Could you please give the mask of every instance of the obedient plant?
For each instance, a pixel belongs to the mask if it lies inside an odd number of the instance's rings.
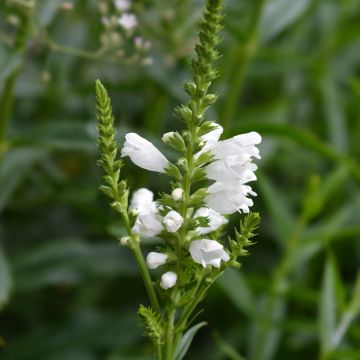
[[[118,158],[113,116],[109,96],[100,81],[96,81],[100,158],[99,162],[105,174],[101,189],[111,200],[111,205],[120,215],[127,232],[120,240],[121,245],[131,250],[139,267],[149,297],[150,307],[140,306],[138,313],[147,335],[153,343],[157,360],[182,359],[195,333],[205,323],[190,326],[196,316],[195,310],[215,280],[228,268],[240,266],[239,257],[247,255],[247,247],[252,244],[252,238],[259,221],[259,215],[248,210],[254,204],[250,197],[256,195],[247,183],[256,180],[254,158],[260,158],[257,146],[262,140],[257,132],[238,135],[228,139],[220,140],[223,130],[218,123],[206,119],[206,111],[218,97],[208,91],[217,74],[212,65],[219,55],[216,49],[221,22],[222,0],[207,0],[199,34],[199,42],[196,46],[196,56],[191,63],[193,79],[185,82],[184,88],[190,98],[188,104],[177,107],[176,114],[186,128],[180,132],[172,132],[162,135],[163,142],[178,152],[179,157],[177,163],[172,163],[152,143],[135,133],[127,133],[121,152],[122,159],[128,157],[136,165],[146,170],[160,173],[169,178],[169,192],[160,194],[155,201],[153,192],[143,187],[130,194],[129,184],[119,176],[124,160]],[[224,238],[224,228],[228,222],[227,216],[234,213],[245,214],[235,232],[235,239]],[[160,238],[161,244],[144,258],[141,246],[151,237]]]

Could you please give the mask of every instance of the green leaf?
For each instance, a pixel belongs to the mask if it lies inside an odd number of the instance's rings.
[[[20,148],[18,149],[11,150],[4,154],[4,160],[0,164],[0,212],[4,209],[18,187],[36,163],[44,159],[46,155],[46,151],[35,148]]]
[[[263,12],[260,23],[260,36],[264,41],[268,41],[273,38],[281,32],[291,25],[301,17],[309,6],[311,2],[310,0],[298,0],[294,1],[284,0],[270,0],[265,2],[265,6]]]
[[[182,360],[186,354],[188,350],[195,335],[199,329],[207,325],[207,323],[206,322],[202,322],[195,325],[193,326],[189,329],[187,331],[182,337],[175,351],[174,360]]]
[[[12,277],[11,275],[9,266],[2,248],[0,245],[0,310],[1,310],[8,300],[9,298],[12,287]]]
[[[275,225],[274,230],[278,233],[278,237],[284,242],[288,239],[295,226],[295,218],[293,212],[287,199],[284,195],[284,193],[278,190],[262,172],[258,177],[258,184],[263,197],[266,203]]]
[[[326,354],[330,351],[332,347],[331,342],[335,331],[336,325],[336,278],[337,276],[336,271],[337,271],[333,257],[329,254],[328,254],[324,270],[322,285],[321,294],[319,305],[319,315],[318,322],[320,338],[321,352],[322,354]]]
[[[235,306],[242,312],[247,315],[250,316],[255,314],[254,300],[254,296],[246,281],[246,280],[240,271],[232,269],[228,269],[219,279],[217,283],[222,289]]]

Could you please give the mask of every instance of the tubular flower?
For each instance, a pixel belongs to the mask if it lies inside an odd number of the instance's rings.
[[[251,195],[256,196],[257,194],[253,192],[250,186],[239,183],[230,183],[216,182],[208,188],[208,194],[205,199],[207,206],[221,214],[231,214],[238,211],[242,210],[244,214],[249,212],[249,207],[253,205],[253,201],[246,196]]]
[[[253,205],[253,201],[246,196],[251,195],[256,196],[251,187],[244,184],[257,179],[255,173],[257,166],[252,161],[253,157],[260,159],[259,149],[255,146],[261,142],[261,136],[256,132],[249,132],[251,133],[242,134],[226,140],[216,142],[210,148],[215,160],[205,168],[207,178],[217,181],[208,188],[208,194],[205,200],[207,206],[222,214],[230,214],[238,211],[249,212],[249,207]]]
[[[141,235],[145,238],[147,238],[155,236],[162,232],[163,229],[162,220],[161,216],[159,214],[152,212],[149,212],[145,213],[140,213],[137,218],[135,223],[132,229],[133,232]]]
[[[156,202],[153,201],[154,193],[149,190],[145,188],[141,188],[139,189],[133,193],[131,201],[129,208],[131,210],[135,210],[137,213],[156,212]]]
[[[177,274],[171,271],[164,273],[161,278],[160,286],[164,289],[168,289],[173,287],[174,286],[175,286],[177,279]]]
[[[182,225],[184,220],[182,216],[177,212],[172,210],[173,211],[168,212],[167,214],[164,218],[163,222],[167,231],[171,233],[173,233],[177,231]]]
[[[214,240],[203,239],[201,240],[196,240],[191,242],[189,250],[192,258],[196,263],[200,264],[204,267],[211,265],[217,268],[220,268],[221,260],[226,262],[230,260],[229,256],[221,244]]]
[[[168,255],[162,253],[156,252],[150,252],[147,257],[146,262],[148,268],[151,269],[155,269],[160,266],[166,263],[167,259],[168,259]]]
[[[219,227],[229,222],[228,221],[224,216],[223,216],[217,212],[212,209],[206,207],[202,207],[197,210],[194,215],[194,218],[200,217],[204,217],[208,218],[209,221],[208,226],[204,227],[198,227],[196,230],[199,235],[204,235],[217,230]]]
[[[121,156],[124,157],[129,156],[132,162],[138,166],[147,170],[157,172],[164,173],[166,168],[169,166],[169,162],[166,158],[152,143],[135,133],[128,133],[125,137],[126,140],[124,146],[121,151]]]

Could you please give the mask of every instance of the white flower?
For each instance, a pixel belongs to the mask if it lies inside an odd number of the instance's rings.
[[[161,278],[160,286],[164,289],[168,289],[173,287],[174,286],[175,286],[177,279],[177,274],[171,271],[164,273]]]
[[[236,156],[246,154],[250,157],[254,157],[260,159],[259,150],[255,145],[259,144],[262,140],[260,135],[256,132],[251,132],[244,134],[238,135],[226,140],[220,141],[212,148],[212,153],[215,155],[216,159],[223,159],[228,156]]]
[[[202,136],[201,135],[201,140],[205,143],[201,150],[194,156],[197,158],[202,154],[211,149],[217,144],[220,137],[223,132],[223,128],[219,124],[213,123],[215,127],[215,129],[206,134]]]
[[[177,201],[181,199],[183,195],[183,189],[179,188],[177,188],[172,191],[171,196],[174,201]]]
[[[118,10],[123,11],[128,10],[130,7],[130,1],[128,0],[114,0],[114,4],[115,6]]]
[[[156,212],[156,204],[153,200],[154,194],[149,190],[145,188],[141,188],[134,192],[133,193],[129,208],[131,210],[135,210],[137,213]]]
[[[251,195],[256,196],[256,193],[252,191],[251,187],[247,185],[243,185],[242,183],[230,183],[216,182],[207,189],[208,195],[204,198],[207,206],[221,214],[231,214],[237,211],[241,210],[245,213],[249,213],[249,207],[253,205],[253,201],[246,196]]]
[[[216,230],[221,226],[229,222],[228,221],[224,216],[223,216],[212,209],[206,207],[202,207],[197,210],[194,215],[194,218],[201,217],[205,217],[209,219],[209,222],[207,227],[199,227],[195,230],[199,235],[203,235],[207,234]]]
[[[141,235],[146,238],[155,236],[159,234],[163,229],[162,221],[162,217],[156,213],[154,212],[147,212],[143,213],[140,213],[138,216],[132,229],[132,231]]]
[[[229,256],[226,252],[221,244],[214,240],[203,239],[201,240],[196,240],[191,242],[189,250],[194,262],[200,264],[204,267],[211,265],[217,268],[221,267],[220,266],[221,260],[226,262],[230,260]]]
[[[129,31],[134,29],[138,24],[138,22],[136,16],[133,14],[123,13],[118,20],[119,25],[124,28],[124,29]]]
[[[129,156],[132,162],[138,166],[147,170],[152,171],[161,172],[161,173],[165,172],[165,168],[169,167],[169,162],[166,158],[152,143],[135,133],[129,133],[125,135],[126,140],[124,146],[121,151],[121,156],[124,157]]]
[[[147,265],[149,269],[155,269],[160,266],[167,262],[167,258],[168,260],[168,255],[162,253],[156,252],[150,252],[147,257],[146,262]]]
[[[164,217],[163,222],[167,231],[173,233],[177,231],[182,225],[184,220],[181,215],[177,212],[172,210],[173,211],[168,212],[166,216]]]

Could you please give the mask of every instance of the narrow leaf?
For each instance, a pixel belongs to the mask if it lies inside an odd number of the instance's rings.
[[[180,341],[175,351],[174,360],[182,360],[186,354],[188,350],[195,335],[199,329],[207,325],[207,323],[206,322],[202,322],[195,325],[188,330],[183,336]]]

